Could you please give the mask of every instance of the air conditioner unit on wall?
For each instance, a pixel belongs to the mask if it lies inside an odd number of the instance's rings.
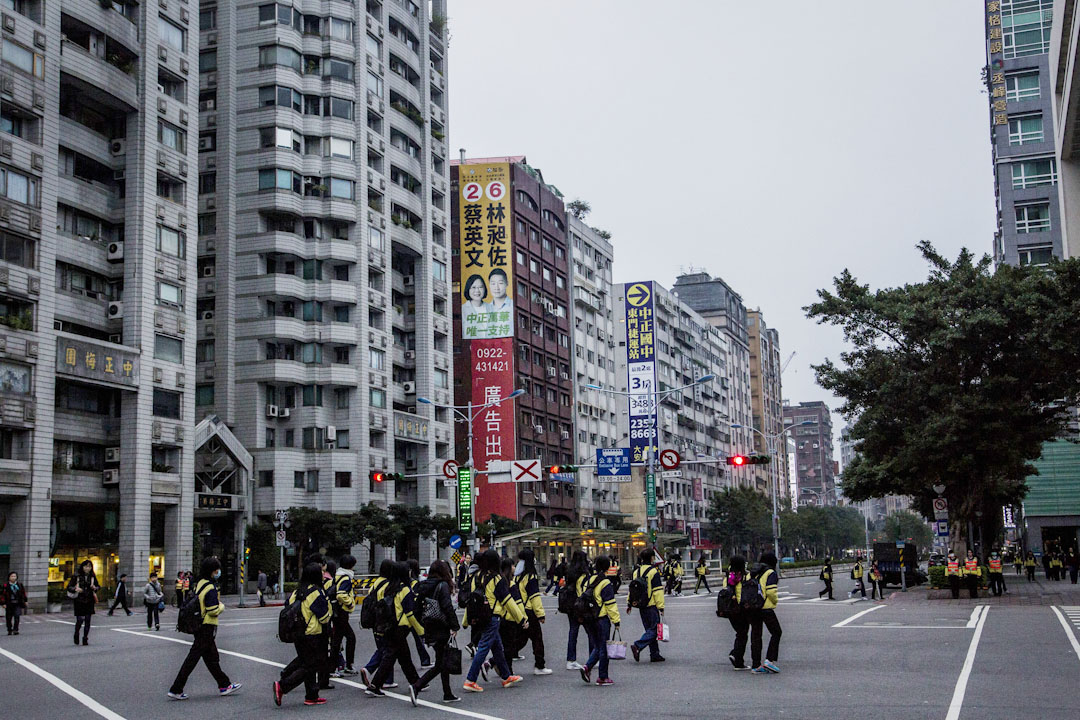
[[[123,302],[119,301],[113,301],[108,303],[107,318],[110,319],[119,319],[123,317]]]
[[[286,418],[290,417],[291,413],[291,408],[280,407],[278,411],[278,418]]]
[[[415,382],[408,381],[410,382],[403,382],[402,385],[403,389],[406,394],[412,394],[416,392],[416,386]]]
[[[325,436],[327,441],[335,441],[337,436],[336,426],[330,425],[326,427],[326,432]]]
[[[110,142],[110,153],[114,156],[126,155],[126,139],[115,139]]]
[[[124,257],[124,242],[118,241],[111,241],[107,247],[107,261],[114,262],[123,261]]]
[[[120,462],[120,447],[107,447],[105,453],[105,462],[110,463],[116,463]]]
[[[116,469],[105,469],[102,474],[102,485],[105,487],[116,487],[119,483],[119,471]]]
[[[279,417],[279,409],[277,405],[271,404],[266,405],[266,417]]]

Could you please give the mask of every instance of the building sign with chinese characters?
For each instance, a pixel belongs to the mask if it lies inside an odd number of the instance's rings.
[[[427,443],[429,434],[429,424],[427,420],[416,416],[400,412],[395,412],[394,417],[394,432],[395,438],[413,440]]]
[[[464,533],[471,533],[473,529],[473,468],[459,467],[457,471],[458,505],[458,531]]]
[[[198,509],[223,510],[229,510],[233,509],[233,495],[223,494],[216,494],[198,493]]]
[[[659,450],[656,443],[657,427],[655,367],[655,349],[653,283],[649,282],[629,283],[625,286],[625,318],[629,399],[629,415],[631,462],[636,464],[647,463],[650,452],[655,457]]]
[[[137,386],[139,378],[139,354],[117,350],[82,339],[76,340],[60,335],[57,339],[57,350],[56,371],[61,374],[69,375],[89,380],[98,381],[128,386]]]
[[[1007,110],[1006,87],[1003,54],[1003,42],[1001,6],[1000,0],[992,0],[986,3],[987,18],[986,23],[988,39],[987,39],[990,61],[986,71],[994,126],[1003,125],[1007,126],[1009,122]]]
[[[493,461],[513,461],[516,457],[514,401],[507,401],[479,410],[480,407],[509,396],[515,390],[515,378],[513,370],[513,337],[492,340],[471,340],[469,356],[471,361],[473,420],[473,458],[478,469],[486,470]],[[475,516],[478,523],[486,520],[493,512],[504,517],[518,518],[517,488],[514,483],[489,483],[485,473],[476,477],[478,491]]]
[[[460,202],[459,207],[460,249],[459,247],[462,336],[465,340],[513,337],[514,330],[512,226],[510,208],[510,165],[506,163],[464,164],[459,167]]]

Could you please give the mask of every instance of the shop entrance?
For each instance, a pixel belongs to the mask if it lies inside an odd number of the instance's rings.
[[[235,513],[195,513],[195,566],[191,571],[197,576],[199,572],[198,566],[203,558],[215,556],[221,561],[222,569],[220,588],[224,594],[234,594],[238,592],[237,572],[237,543]]]

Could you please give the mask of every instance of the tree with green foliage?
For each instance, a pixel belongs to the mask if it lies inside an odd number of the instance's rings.
[[[493,513],[487,521],[477,524],[477,533],[480,538],[489,538],[493,535],[499,537],[524,530],[526,525],[522,522]]]
[[[456,516],[447,514],[435,514],[432,518],[432,534],[436,541],[437,547],[441,548],[448,547],[449,543],[450,537],[458,533],[458,521]]]
[[[865,541],[865,528],[862,516],[856,508],[848,506],[822,506],[807,505],[799,508],[797,512],[786,510],[781,513],[781,545],[787,549],[787,554],[793,555],[797,548],[801,558],[832,556],[840,556],[845,550],[864,547]]]
[[[844,473],[843,494],[854,501],[894,494],[912,496],[917,510],[929,518],[935,484],[945,485],[955,539],[967,537],[966,522],[976,522],[981,512],[983,537],[996,537],[1003,505],[1018,505],[1026,492],[1025,477],[1037,471],[1030,462],[1040,456],[1042,445],[1065,431],[1066,407],[1080,395],[1080,363],[1075,362],[1080,340],[1080,260],[1059,261],[1043,267],[993,266],[989,256],[978,260],[966,249],[951,263],[924,240],[918,247],[931,269],[927,281],[874,291],[858,282],[847,269],[834,280],[834,291],[819,290],[819,301],[805,308],[809,318],[842,328],[851,349],[841,354],[839,366],[830,360],[814,367],[819,384],[845,400],[840,413],[855,420],[850,433],[860,453]]]
[[[591,211],[591,206],[587,201],[580,199],[576,199],[566,204],[566,210],[577,219],[583,221]]]
[[[721,544],[727,553],[744,552],[750,557],[756,557],[759,550],[772,540],[771,520],[772,512],[769,497],[751,488],[740,487],[726,489],[713,495],[705,514],[710,523],[703,529],[707,537]]]
[[[931,546],[933,538],[930,528],[925,520],[917,514],[907,510],[899,510],[884,518],[882,534],[884,541],[909,540],[915,543],[920,550],[926,550]]]
[[[368,572],[373,573],[375,569],[374,559],[376,546],[391,547],[395,546],[402,533],[401,529],[386,510],[372,502],[363,506],[353,515],[361,540],[368,542]]]

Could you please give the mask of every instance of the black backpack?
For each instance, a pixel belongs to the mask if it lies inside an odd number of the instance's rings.
[[[638,576],[632,579],[628,586],[628,603],[630,607],[639,608],[645,607],[648,605],[650,593],[648,585],[648,577],[649,569],[647,569]]]
[[[573,615],[578,622],[583,624],[596,621],[599,617],[600,613],[600,607],[595,597],[594,592],[602,577],[597,575],[591,584],[583,584],[583,592],[574,601]]]
[[[306,633],[307,624],[303,618],[302,607],[306,594],[300,590],[297,590],[292,601],[286,604],[279,613],[278,626],[278,637],[281,642],[288,643],[294,643],[300,640]],[[304,588],[305,592],[311,588]]]
[[[483,577],[474,580],[469,591],[466,595],[464,606],[469,626],[487,626],[492,616],[493,610],[487,599],[485,589],[488,579]]]
[[[177,616],[176,631],[187,634],[193,634],[200,629],[203,623],[198,589],[196,589],[181,607]]]
[[[717,617],[725,618],[730,618],[738,616],[741,612],[741,606],[739,602],[736,598],[736,588],[729,586],[725,586],[717,592],[717,606],[716,613]],[[744,594],[746,585],[744,583]]]
[[[558,603],[557,610],[561,613],[569,615],[573,614],[576,597],[575,590],[572,583],[567,582],[563,587],[559,588],[557,595]]]
[[[760,579],[766,570],[758,569],[752,573],[742,582],[740,607],[744,610],[754,611],[763,609],[765,602],[765,598],[761,588]]]
[[[394,598],[399,588],[393,587],[387,583],[381,600],[377,598],[377,593],[375,587],[370,591],[361,604],[360,621],[361,628],[372,630],[379,635],[388,633],[395,623]]]

